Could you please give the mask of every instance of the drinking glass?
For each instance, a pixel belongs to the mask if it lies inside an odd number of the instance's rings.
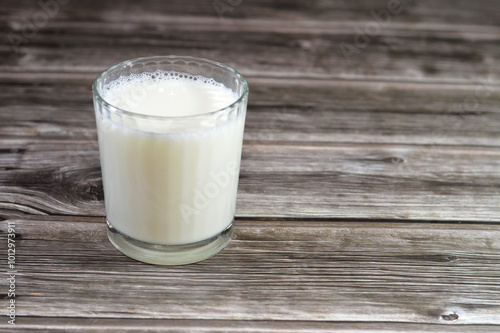
[[[92,88],[93,94],[104,189],[108,238],[119,251],[134,259],[151,264],[176,265],[192,263],[209,258],[222,250],[230,241],[232,237],[244,125],[249,88],[246,80],[234,69],[214,61],[184,56],[158,56],[129,60],[111,67],[97,77]],[[201,114],[184,116],[146,115],[117,107],[103,97],[107,86],[118,78],[145,73],[153,78],[157,75],[176,75],[188,79],[204,77],[231,90],[236,96],[235,102],[220,109]],[[138,85],[133,97],[139,100],[147,94],[149,88]]]

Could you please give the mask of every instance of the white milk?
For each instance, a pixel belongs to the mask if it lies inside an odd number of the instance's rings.
[[[182,127],[167,125],[165,121],[126,117],[112,114],[110,119],[97,117],[107,219],[118,231],[140,241],[157,244],[174,245],[191,243],[207,239],[220,233],[231,223],[234,216],[244,122],[244,113],[236,119],[221,119],[215,130],[210,124],[210,118],[188,117]],[[228,106],[237,100],[237,95],[227,88],[209,79],[184,75],[178,73],[158,72],[122,77],[104,87],[102,95],[107,102],[119,108],[143,115],[158,116],[190,116],[208,113]]]

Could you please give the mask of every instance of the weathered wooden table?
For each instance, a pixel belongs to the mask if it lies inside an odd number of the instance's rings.
[[[388,1],[277,1],[221,0],[193,1],[1,0],[0,93],[0,186],[2,319],[0,331],[10,331],[8,312],[15,312],[16,330],[28,332],[83,331],[88,332],[171,331],[264,332],[334,332],[405,331],[500,332],[500,8],[498,0]],[[237,207],[236,234],[230,246],[214,258],[189,266],[165,267],[138,263],[118,253],[106,239],[103,193],[90,86],[97,74],[111,65],[130,58],[159,54],[189,55],[219,60],[242,71],[251,86]],[[16,262],[8,266],[8,237],[13,237],[11,256]]]

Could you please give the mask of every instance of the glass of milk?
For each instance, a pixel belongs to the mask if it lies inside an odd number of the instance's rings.
[[[109,240],[118,250],[131,258],[148,263],[168,265],[188,264],[209,258],[223,249],[231,239],[235,208],[248,91],[248,85],[244,78],[232,68],[210,60],[180,56],[159,56],[134,59],[115,65],[98,76],[93,85],[93,93],[100,152]]]

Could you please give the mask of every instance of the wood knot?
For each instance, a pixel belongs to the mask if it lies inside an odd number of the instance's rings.
[[[446,257],[448,261],[448,262],[452,262],[458,260],[458,257],[453,255],[450,255],[446,256]]]
[[[426,257],[428,258],[427,259],[437,262],[453,262],[459,259],[458,258],[458,257],[454,255],[430,255]]]
[[[459,318],[458,314],[454,313],[453,313],[446,315],[442,315],[441,318],[446,321],[454,321],[459,319]]]
[[[401,164],[405,162],[404,158],[396,157],[392,156],[394,157],[388,157],[383,159],[384,162],[394,164]]]
[[[0,154],[17,154],[17,153],[21,154],[26,152],[26,149],[20,148],[9,148],[7,149],[0,149]]]

